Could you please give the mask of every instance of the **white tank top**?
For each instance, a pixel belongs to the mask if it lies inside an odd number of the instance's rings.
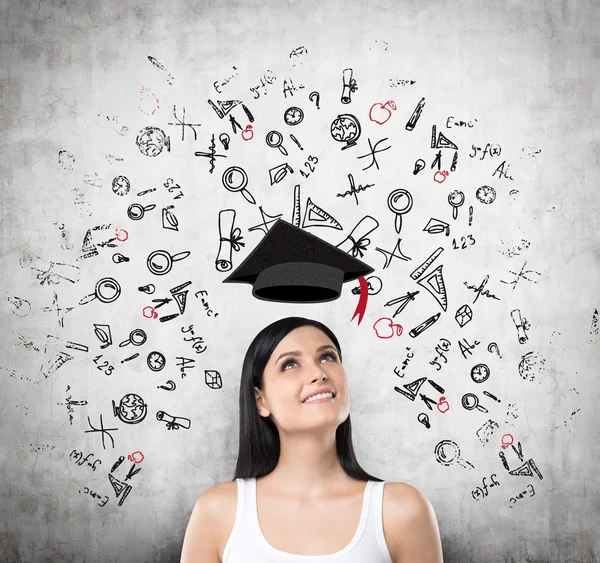
[[[223,553],[223,563],[326,563],[330,562],[341,563],[393,563],[384,536],[382,515],[384,482],[368,481],[364,493],[362,510],[358,527],[350,543],[340,551],[331,554],[319,555],[300,555],[281,551],[270,544],[263,535],[259,525],[256,498],[256,478],[244,479],[238,478],[237,510],[234,524]]]

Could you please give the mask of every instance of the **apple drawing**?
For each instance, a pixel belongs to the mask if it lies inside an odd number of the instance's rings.
[[[252,139],[254,135],[252,128],[252,125],[248,124],[246,127],[241,133],[241,135],[244,141],[248,141]]]
[[[370,120],[379,124],[383,124],[387,122],[390,118],[392,114],[391,110],[395,110],[397,109],[396,105],[394,101],[390,100],[382,104],[378,102],[372,105],[369,112],[369,116]]]

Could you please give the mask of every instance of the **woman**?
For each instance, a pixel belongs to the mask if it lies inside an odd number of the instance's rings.
[[[432,506],[420,492],[406,483],[383,481],[363,471],[356,458],[352,442],[348,380],[343,365],[340,345],[332,331],[320,322],[300,317],[287,317],[266,327],[254,338],[244,358],[240,391],[240,424],[239,451],[234,480],[216,485],[203,493],[195,504],[184,539],[181,563],[277,563],[284,562],[389,563],[442,563],[442,552],[438,527]],[[321,399],[306,401],[315,394]]]

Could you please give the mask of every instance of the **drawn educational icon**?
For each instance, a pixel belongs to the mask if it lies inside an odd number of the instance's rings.
[[[174,381],[170,380],[169,379],[166,383],[166,385],[161,385],[156,387],[162,389],[169,391],[172,391],[176,389],[176,385]]]
[[[114,440],[110,432],[120,430],[117,428],[104,428],[102,414],[100,414],[100,423],[99,428],[95,428],[92,424],[88,415],[87,420],[90,430],[86,430],[85,433],[91,433],[100,432],[102,441],[103,449],[106,449],[105,442],[105,434],[110,438],[113,449],[114,447]]]
[[[455,319],[458,324],[461,328],[463,327],[471,321],[473,317],[473,312],[469,305],[465,304],[458,309],[455,314]]]
[[[297,146],[300,150],[304,150],[297,138],[292,134],[289,134],[290,138]]]
[[[491,342],[488,346],[487,348],[488,352],[493,353],[495,352],[499,357],[500,358],[502,358],[499,348],[496,342]]]
[[[225,279],[222,283],[248,283],[253,285],[252,295],[260,300],[294,303],[317,303],[335,300],[340,296],[343,283],[348,282],[371,273],[374,269],[325,241],[279,218],[274,225],[236,270]],[[360,299],[366,299],[367,295],[361,294]]]
[[[119,418],[123,422],[129,424],[137,424],[143,421],[147,413],[147,406],[142,397],[134,393],[129,393],[122,397],[118,406],[113,399],[112,403],[114,416]]]
[[[250,111],[245,104],[242,103],[242,108],[251,124],[252,123],[254,122],[254,117],[252,113]]]
[[[377,159],[375,155],[381,152],[384,152],[392,147],[390,146],[386,147],[382,149],[377,149],[378,145],[383,142],[388,140],[388,138],[384,138],[376,142],[374,146],[372,144],[370,138],[368,138],[369,147],[371,151],[363,155],[357,156],[358,159],[370,157],[372,158],[372,162],[366,167],[362,169],[364,171],[370,168],[374,165],[376,166],[377,170],[379,170],[379,167]]]
[[[420,291],[416,291],[414,292],[409,292],[405,295],[387,302],[383,306],[390,306],[400,304],[400,306],[396,310],[392,316],[393,318],[402,311],[403,311],[406,306],[412,301],[414,301],[415,297]]]
[[[448,202],[452,207],[452,215],[454,220],[456,220],[458,216],[458,208],[464,204],[465,199],[465,195],[462,191],[454,190],[449,194],[448,198]]]
[[[136,143],[141,153],[150,157],[156,157],[166,148],[168,153],[170,150],[170,137],[166,135],[162,129],[150,126],[142,129],[138,134],[136,138]]]
[[[341,224],[334,218],[317,205],[313,203],[309,196],[306,203],[305,211],[302,223],[302,228],[317,227],[328,227],[343,231]]]
[[[229,120],[232,127],[232,130],[234,135],[236,134],[238,130],[242,131],[242,138],[245,140],[249,140],[249,139],[246,139],[244,135],[244,131],[248,132],[248,129],[242,129],[241,125],[238,123],[233,114],[229,116]],[[250,129],[250,135],[251,133],[250,140],[252,137],[253,137],[252,126],[248,125]]]
[[[116,495],[116,498],[120,498],[118,506],[122,506],[123,503],[131,491],[133,486],[124,483],[117,479],[110,473],[107,475]]]
[[[453,149],[458,150],[458,149],[457,145],[450,140],[440,131],[438,135],[438,137],[435,148],[449,148]]]
[[[346,144],[341,150],[345,150],[351,147],[356,146],[356,142],[359,138],[361,134],[361,127],[357,118],[351,114],[339,114],[333,121],[330,128],[330,132],[333,139]]]
[[[300,185],[298,184],[294,186],[293,206],[292,219],[291,223],[296,227],[300,227],[300,216],[301,212],[300,193]]]
[[[385,339],[393,337],[394,335],[401,336],[404,328],[400,325],[393,322],[393,320],[387,317],[382,317],[377,320],[373,325],[376,335],[379,338]]]
[[[240,228],[234,227],[236,212],[234,209],[224,209],[219,212],[218,224],[219,232],[219,247],[215,264],[217,271],[223,272],[231,270],[232,266],[232,256],[233,250],[238,251],[245,245],[242,241]]]
[[[303,121],[304,117],[304,113],[302,109],[298,107],[293,106],[285,110],[284,115],[284,121],[287,125],[292,126],[298,125]]]
[[[177,122],[168,122],[169,125],[177,126],[181,126],[182,142],[185,140],[185,128],[188,127],[194,132],[194,141],[198,140],[197,139],[197,135],[196,128],[202,125],[198,123],[195,124],[191,123],[187,123],[185,120],[185,107],[183,107],[182,114],[182,118],[179,118],[177,114],[176,105],[174,105],[173,110],[174,118]]]
[[[374,184],[358,185],[360,187],[356,188],[354,179],[352,174],[348,174],[348,177],[350,185],[350,189],[343,193],[338,193],[336,197],[345,197],[348,195],[354,195],[356,204],[358,205],[358,193],[367,189],[374,186]]]
[[[398,234],[400,234],[402,226],[402,216],[410,211],[413,206],[413,197],[406,189],[396,189],[389,194],[387,201],[388,208],[394,213],[396,214],[395,219],[395,229]]]
[[[384,270],[390,265],[393,258],[400,258],[401,260],[408,261],[413,260],[409,257],[405,256],[402,252],[400,248],[402,238],[399,238],[393,251],[388,251],[379,247],[376,247],[375,250],[382,253],[385,257],[385,262],[383,268]]]
[[[408,384],[403,385],[404,390],[395,386],[394,389],[396,392],[400,393],[410,400],[414,402],[418,392],[427,379],[427,377],[421,377]]]
[[[417,283],[427,290],[439,303],[445,312],[447,309],[447,296],[445,284],[442,272],[443,265],[439,265],[433,271],[417,280]]]
[[[405,125],[405,130],[412,131],[416,125],[419,118],[420,118],[423,108],[425,105],[425,99],[423,96],[417,104],[413,112]]]
[[[152,284],[146,284],[148,285],[138,287],[138,289],[139,291],[150,295],[151,293],[152,295],[155,291],[155,286]]]
[[[219,140],[222,144],[225,150],[228,150],[230,143],[230,136],[226,133],[221,133],[219,136]]]
[[[461,402],[463,407],[467,410],[473,411],[476,408],[482,412],[487,413],[489,412],[486,408],[479,404],[479,399],[475,394],[471,393],[467,393],[463,395]]]
[[[121,293],[121,288],[118,282],[114,278],[106,277],[101,279],[97,282],[93,293],[83,297],[79,302],[80,306],[88,303],[95,299],[97,299],[103,303],[111,303],[117,300]]]
[[[288,173],[294,173],[294,171],[288,163],[283,163],[269,170],[270,185],[273,185],[282,181],[286,177]]]
[[[438,247],[435,251],[414,270],[409,276],[415,281],[423,275],[423,274],[444,250],[442,247]]]
[[[119,175],[113,179],[112,184],[112,190],[116,195],[123,196],[129,193],[131,186],[130,182],[127,177],[123,176],[124,175]]]
[[[393,100],[389,100],[383,104],[379,102],[372,105],[369,111],[369,119],[374,122],[380,125],[384,124],[390,119],[392,115],[392,111],[397,109],[395,102]]]
[[[271,130],[266,136],[265,140],[267,145],[272,148],[277,148],[283,155],[288,156],[288,152],[282,145],[283,139],[283,135],[279,132],[275,130]]]
[[[233,100],[223,101],[217,100],[215,104],[212,100],[208,99],[208,102],[220,119],[223,119],[233,108],[242,103],[240,100]]]
[[[172,255],[164,250],[157,250],[150,253],[147,259],[147,266],[150,272],[156,275],[166,275],[172,268],[174,262],[180,261],[188,257],[192,253],[189,251],[185,251]]]
[[[187,300],[187,296],[190,290],[181,291],[187,286],[191,285],[192,281],[188,281],[175,287],[170,289],[170,293],[177,304],[181,315],[185,312]],[[175,319],[175,316],[170,317]]]
[[[458,151],[455,151],[453,157],[450,170],[451,171],[453,172],[457,170],[456,169],[458,158]]]
[[[463,459],[460,454],[460,448],[454,441],[446,439],[439,442],[434,449],[434,456],[439,463],[446,466],[450,466],[454,464],[458,464],[467,469],[474,469],[474,466],[469,462]]]
[[[440,170],[436,171],[433,177],[434,181],[441,184],[442,183],[446,180],[449,174],[448,171],[444,170],[445,171],[438,171]]]
[[[310,101],[314,101],[317,108],[318,109],[320,109],[319,103],[320,101],[320,94],[316,91],[314,91],[309,94],[309,99]]]
[[[417,175],[420,171],[424,169],[425,165],[425,161],[422,159],[417,159],[415,162],[413,171],[413,175]]]
[[[147,336],[144,330],[140,329],[135,329],[130,332],[129,338],[123,341],[119,345],[119,347],[123,347],[131,344],[135,346],[139,346],[144,344],[147,340]]]
[[[423,230],[429,234],[438,234],[445,233],[448,237],[450,231],[449,224],[445,222],[435,218],[431,218],[426,225]]]
[[[141,220],[144,216],[147,211],[153,210],[156,206],[155,204],[147,205],[148,206],[143,206],[137,203],[134,203],[128,207],[127,214],[130,219],[135,220]]]
[[[526,343],[528,339],[526,332],[526,320],[522,319],[521,313],[519,309],[511,310],[511,317],[515,326],[517,330],[518,340],[520,344]]]
[[[112,255],[112,261],[116,264],[117,264],[130,261],[130,258],[127,257],[120,253],[116,253]]]
[[[165,367],[166,363],[166,359],[164,355],[160,352],[156,351],[153,351],[148,354],[147,359],[147,364],[150,370],[156,372],[161,371]]]
[[[502,401],[496,397],[496,396],[485,390],[484,389],[483,394],[486,396],[499,403]]]
[[[178,231],[178,220],[174,213],[170,210],[174,208],[173,204],[162,209],[162,227],[166,229],[171,230]]]
[[[496,193],[495,189],[487,185],[483,185],[476,190],[476,198],[482,203],[486,204],[490,204],[494,202],[496,198]]]
[[[156,415],[157,420],[164,422],[166,422],[166,428],[169,430],[177,430],[181,428],[189,429],[191,427],[191,423],[190,419],[183,417],[172,416],[164,411],[158,411]]]
[[[359,256],[362,258],[366,249],[370,243],[370,239],[366,237],[379,226],[378,222],[373,216],[365,215],[352,230],[350,234],[340,243],[336,246],[341,250],[350,254],[354,257]]]
[[[383,287],[383,283],[381,279],[377,276],[372,275],[366,278],[367,285],[368,289],[368,295],[375,295],[379,293]],[[360,286],[358,285],[352,288],[351,292],[356,295],[360,294]]]
[[[430,317],[418,325],[409,332],[409,336],[413,338],[417,337],[434,324],[440,318],[441,314],[439,312],[434,315]]]
[[[248,183],[248,176],[244,169],[237,166],[233,166],[224,171],[222,178],[222,183],[227,190],[234,193],[237,192],[241,192],[244,197],[249,203],[253,204],[257,203],[249,191],[245,189]]]
[[[533,477],[535,473],[542,481],[543,477],[532,458],[519,467],[515,469],[509,471],[509,474],[515,476],[524,476]]]
[[[194,153],[195,156],[204,157],[209,159],[210,167],[209,172],[212,174],[215,168],[216,158],[227,158],[226,155],[217,154],[215,150],[216,146],[214,133],[211,137],[211,142],[209,146],[209,152],[198,151]]]
[[[220,374],[217,370],[204,370],[205,380],[205,384],[212,389],[222,389],[222,378]]]
[[[425,413],[420,413],[417,417],[418,422],[419,422],[425,426],[428,430],[431,426],[430,424],[428,415]]]
[[[94,323],[94,333],[99,340],[102,344],[101,349],[103,349],[111,345],[112,345],[112,336],[110,326],[107,324],[98,324]]]
[[[266,234],[270,229],[269,225],[275,223],[278,218],[282,217],[282,213],[275,216],[272,216],[266,213],[262,208],[262,206],[259,206],[259,211],[260,209],[262,219],[262,223],[249,228],[248,231],[251,232],[255,230],[262,230]],[[269,221],[266,220],[268,217]]]
[[[342,71],[342,79],[343,85],[341,97],[341,101],[343,104],[347,104],[351,102],[351,93],[358,91],[358,86],[356,81],[353,77],[353,68],[347,68]]]
[[[477,364],[471,368],[471,379],[476,383],[483,383],[489,378],[490,374],[490,368],[485,364],[481,363]]]

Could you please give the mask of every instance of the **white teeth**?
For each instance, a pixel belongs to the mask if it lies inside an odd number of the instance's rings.
[[[312,402],[312,401],[328,397],[333,399],[333,394],[329,392],[330,393],[324,393],[313,396],[302,402],[305,403]]]

